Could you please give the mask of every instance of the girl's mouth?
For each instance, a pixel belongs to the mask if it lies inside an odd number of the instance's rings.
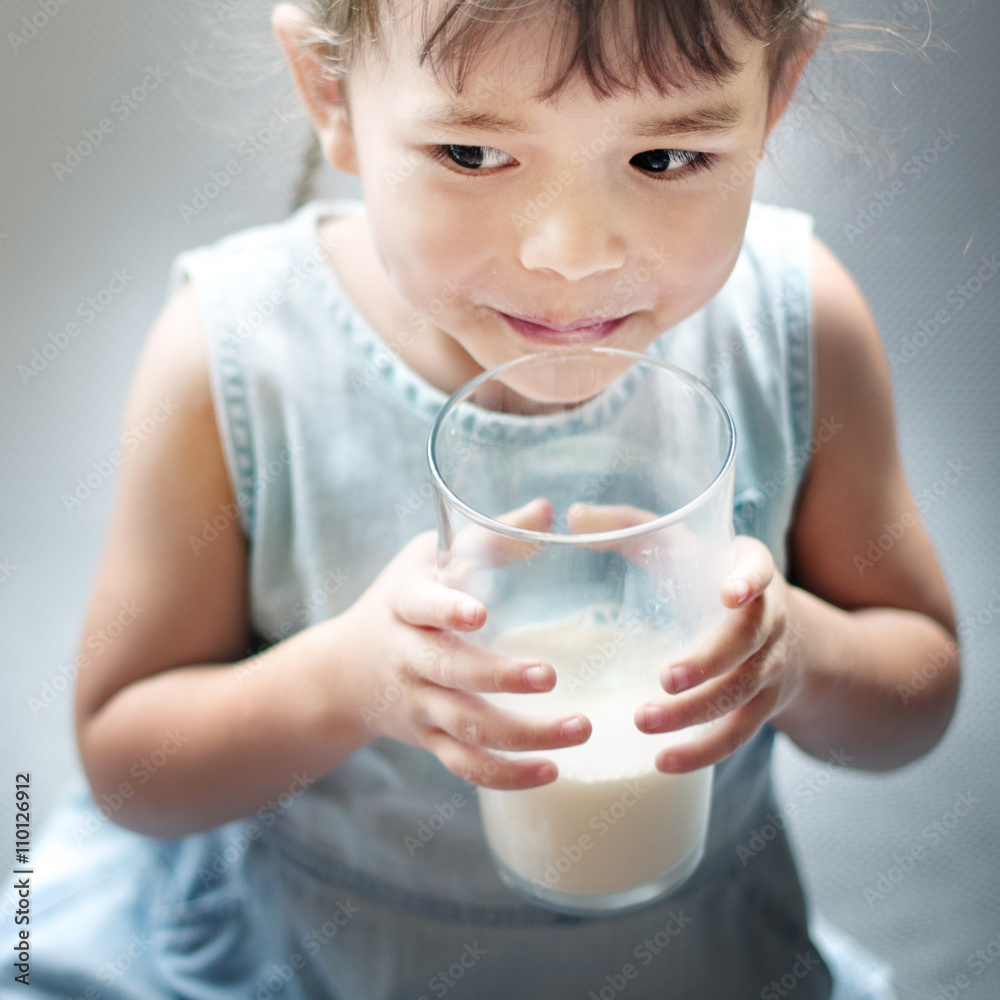
[[[549,323],[539,319],[516,316],[500,312],[500,314],[514,330],[526,338],[537,342],[556,345],[573,345],[593,343],[607,337],[617,329],[629,316],[623,316],[612,319],[588,318],[564,325]]]

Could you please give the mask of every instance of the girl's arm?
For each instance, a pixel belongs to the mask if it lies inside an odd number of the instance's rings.
[[[738,538],[736,565],[722,586],[721,600],[731,612],[708,644],[661,671],[661,684],[674,698],[638,707],[635,724],[648,733],[675,731],[699,722],[715,722],[692,741],[659,752],[656,765],[666,772],[684,772],[720,761],[750,740],[768,720],[810,754],[874,771],[904,765],[930,750],[940,740],[953,714],[960,680],[953,611],[943,578],[906,483],[897,449],[889,374],[875,325],[857,287],[834,257],[817,240],[812,253],[816,358],[815,422],[810,461],[791,527],[789,580],[777,573],[770,552],[756,539]]]
[[[126,426],[142,422],[158,404],[167,417],[122,463],[115,507],[104,556],[92,593],[81,646],[87,664],[79,673],[76,695],[76,727],[82,762],[98,803],[116,806],[114,821],[138,830],[168,837],[253,812],[263,804],[318,777],[363,743],[357,712],[345,697],[341,719],[321,718],[306,676],[318,665],[308,634],[289,641],[262,657],[247,659],[250,639],[247,616],[247,548],[221,450],[210,389],[204,337],[193,290],[188,284],[179,292],[156,323],[142,355],[127,408]],[[226,526],[213,535],[205,532],[205,523]]]
[[[853,757],[852,766],[879,769],[903,765],[931,749],[942,736],[952,716],[958,693],[959,663],[954,616],[946,584],[906,482],[897,446],[889,371],[874,321],[855,283],[833,255],[817,240],[812,254],[816,359],[815,416],[818,448],[803,485],[790,539],[791,556],[789,613],[801,629],[802,683],[797,695],[773,721],[804,749],[821,759],[841,750]]]
[[[81,758],[95,798],[122,826],[161,836],[178,836],[253,813],[286,793],[294,795],[376,737],[389,736],[434,753],[453,773],[490,787],[528,787],[555,779],[555,767],[540,757],[506,760],[494,749],[543,750],[579,743],[590,735],[585,718],[517,719],[477,697],[477,693],[550,691],[556,677],[550,665],[491,654],[459,640],[454,633],[479,629],[486,619],[483,605],[435,581],[433,532],[418,536],[402,549],[350,608],[279,643],[260,656],[248,656],[247,549],[221,449],[211,395],[204,335],[193,290],[185,285],[157,321],[141,358],[127,411],[126,426],[140,422],[155,410],[166,415],[155,431],[124,458],[109,536],[87,613],[76,695],[76,726]]]

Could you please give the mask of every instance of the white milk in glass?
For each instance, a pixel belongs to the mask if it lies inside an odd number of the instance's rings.
[[[544,901],[573,905],[575,895],[582,910],[629,906],[629,891],[637,903],[661,894],[691,874],[701,857],[708,822],[713,768],[673,776],[656,771],[653,761],[658,750],[670,742],[690,738],[691,730],[677,735],[647,735],[635,728],[635,708],[654,697],[667,697],[658,683],[659,668],[680,656],[680,647],[663,634],[646,631],[637,619],[623,625],[606,615],[586,613],[572,620],[522,627],[499,635],[490,648],[504,655],[537,657],[554,665],[559,680],[551,693],[524,695],[490,695],[490,700],[509,711],[536,716],[556,716],[581,711],[593,722],[591,739],[576,747],[540,753],[556,762],[560,776],[547,786],[520,791],[479,789],[485,836],[508,881]]]

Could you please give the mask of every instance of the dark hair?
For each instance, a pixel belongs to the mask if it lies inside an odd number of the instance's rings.
[[[449,0],[439,5],[423,2],[419,60],[460,94],[466,75],[496,33],[536,16],[551,15],[558,29],[554,39],[552,70],[539,98],[543,100],[556,94],[580,70],[598,97],[609,97],[620,91],[636,91],[645,82],[662,94],[702,76],[721,80],[740,68],[725,43],[727,20],[751,37],[767,43],[766,64],[771,94],[787,60],[804,40],[807,25],[813,21],[808,0]],[[384,20],[399,13],[399,0],[300,0],[314,26],[313,39],[326,51],[329,72],[345,82],[359,53],[372,48],[380,52]],[[318,139],[312,139],[292,202],[295,208],[309,199],[320,158]]]
[[[540,15],[551,15],[558,31],[553,39],[552,73],[540,97],[547,98],[557,93],[577,71],[582,71],[596,94],[603,97],[647,83],[663,94],[698,76],[724,78],[740,68],[725,44],[727,20],[751,37],[767,43],[767,64],[772,89],[786,60],[803,38],[805,25],[811,20],[808,0],[449,0],[440,4],[423,3],[420,61],[427,64],[457,92],[461,92],[469,70],[495,33]],[[316,27],[316,38],[326,46],[333,74],[346,77],[358,52],[373,46],[378,48],[386,17],[398,13],[399,0],[308,0],[304,5]]]

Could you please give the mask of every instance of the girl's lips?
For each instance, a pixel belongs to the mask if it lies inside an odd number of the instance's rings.
[[[577,344],[594,342],[607,337],[629,317],[625,316],[607,320],[587,319],[563,326],[547,324],[500,312],[500,315],[521,335],[532,340],[553,344]]]

